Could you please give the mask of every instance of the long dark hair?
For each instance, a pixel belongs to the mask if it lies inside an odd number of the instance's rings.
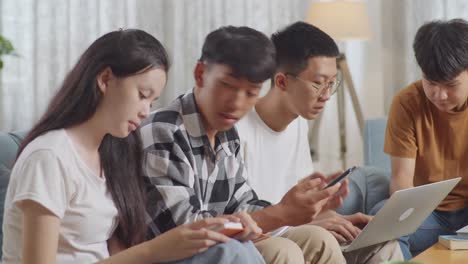
[[[109,66],[115,76],[120,77],[130,76],[148,68],[161,68],[167,72],[169,67],[168,55],[160,42],[149,34],[141,30],[116,30],[106,34],[95,41],[84,53],[66,77],[61,87],[50,103],[46,112],[26,137],[19,149],[18,156],[31,141],[49,131],[74,126],[84,122],[91,118],[95,112],[102,96],[97,84],[97,75]],[[143,241],[146,234],[145,211],[146,199],[143,184],[142,161],[142,144],[138,129],[125,138],[117,138],[107,134],[103,139],[99,148],[99,154],[102,168],[106,179],[106,183],[119,213],[119,225],[116,231],[117,236],[125,246],[130,247]]]

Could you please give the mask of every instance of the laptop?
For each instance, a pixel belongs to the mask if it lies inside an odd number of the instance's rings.
[[[341,245],[342,252],[347,252],[395,239],[413,233],[449,193],[462,178],[458,177],[453,179],[438,182],[397,191],[389,198],[385,204],[354,240],[347,244]]]

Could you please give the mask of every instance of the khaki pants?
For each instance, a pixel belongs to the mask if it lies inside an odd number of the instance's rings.
[[[387,260],[403,260],[402,254],[398,243],[395,241],[384,243],[347,253],[343,254],[337,241],[330,232],[318,226],[308,225],[304,225],[291,228],[280,237],[274,237],[258,242],[255,245],[264,258],[267,264],[291,263],[294,264],[320,264],[324,263],[337,264],[347,263],[352,264],[359,264],[364,263],[369,264],[380,263]]]

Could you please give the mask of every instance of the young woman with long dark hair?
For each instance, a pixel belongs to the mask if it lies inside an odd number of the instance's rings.
[[[142,171],[142,149],[138,127],[142,120],[148,116],[151,104],[160,94],[165,85],[169,63],[166,51],[158,40],[141,30],[120,30],[106,34],[95,41],[84,53],[65,79],[61,87],[50,103],[46,112],[25,138],[19,150],[17,159],[13,169],[5,203],[3,263],[140,263],[149,263],[174,261],[192,257],[188,262],[199,260],[208,262],[207,258],[215,258],[212,262],[262,263],[261,257],[252,245],[238,242],[211,230],[214,227],[228,221],[222,218],[207,219],[173,229],[149,241],[145,241],[147,228]]]

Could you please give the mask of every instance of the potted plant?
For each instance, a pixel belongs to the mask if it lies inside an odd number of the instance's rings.
[[[0,35],[0,71],[3,67],[3,62],[2,57],[5,55],[15,55],[14,50],[14,48],[11,42],[7,39]]]

